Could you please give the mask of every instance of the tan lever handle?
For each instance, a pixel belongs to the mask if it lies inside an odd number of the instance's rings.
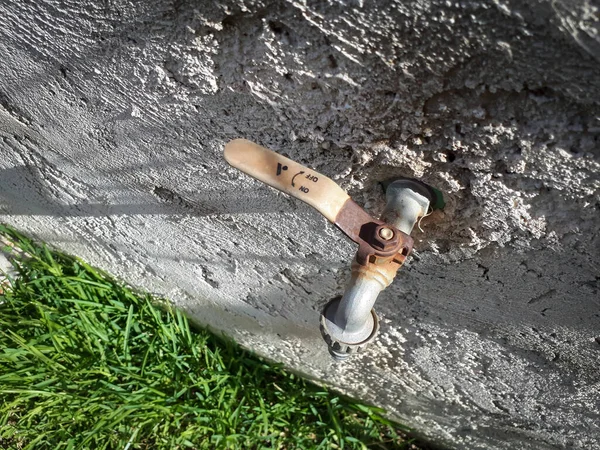
[[[235,139],[226,144],[224,152],[224,157],[229,164],[247,174],[312,206],[330,221],[336,224],[336,219],[343,206],[350,198],[342,188],[329,178],[268,149],[245,139]]]
[[[363,265],[367,264],[372,254],[387,259],[398,259],[401,264],[412,247],[412,238],[387,224],[370,216],[366,211],[353,201],[345,191],[333,181],[325,176],[255,143],[244,139],[235,139],[226,144],[223,155],[229,164],[247,174],[312,206],[355,242],[360,245],[356,260]],[[390,236],[382,241],[377,236],[381,227],[387,229]]]

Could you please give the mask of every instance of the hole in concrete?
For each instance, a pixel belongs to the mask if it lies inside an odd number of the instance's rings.
[[[332,55],[329,55],[328,58],[330,68],[335,69],[339,66],[338,65],[336,58]]]
[[[285,26],[280,22],[274,21],[269,21],[268,24],[270,29],[276,34],[283,34],[285,30]]]
[[[446,150],[443,152],[446,157],[446,161],[451,163],[452,162],[456,160],[456,154],[454,151]]]
[[[278,21],[269,21],[268,24],[269,27],[279,40],[283,43],[288,45],[295,46],[297,42],[290,28],[283,23]]]

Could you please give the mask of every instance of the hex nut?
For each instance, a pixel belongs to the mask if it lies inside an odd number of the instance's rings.
[[[378,249],[382,251],[388,251],[398,247],[399,245],[400,239],[397,233],[387,225],[383,224],[376,227],[370,236],[370,243],[373,247]],[[392,234],[390,238],[384,238],[381,234],[383,230],[389,230]],[[383,234],[387,234],[387,232],[383,232]]]

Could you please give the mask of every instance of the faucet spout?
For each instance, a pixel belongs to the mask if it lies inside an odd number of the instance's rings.
[[[321,331],[328,345],[331,355],[338,360],[346,359],[353,353],[361,351],[376,338],[379,328],[379,320],[373,308],[380,292],[390,285],[402,263],[392,258],[371,258],[365,263],[359,263],[360,248],[352,264],[352,278],[343,296],[334,299],[326,305],[321,317]],[[431,195],[427,188],[419,182],[414,180],[403,179],[392,182],[386,190],[386,206],[381,219],[403,233],[410,234],[418,220],[426,214],[429,208]],[[380,237],[385,239],[385,235],[380,232]]]

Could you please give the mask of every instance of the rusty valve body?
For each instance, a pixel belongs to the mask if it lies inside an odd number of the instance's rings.
[[[348,199],[336,217],[335,225],[351,239],[359,245],[356,260],[362,265],[366,265],[371,262],[384,263],[391,259],[401,266],[412,249],[413,239],[407,234],[399,230],[392,225],[372,217],[365,210],[352,200]],[[381,230],[390,230],[393,235],[388,239],[381,237]]]

